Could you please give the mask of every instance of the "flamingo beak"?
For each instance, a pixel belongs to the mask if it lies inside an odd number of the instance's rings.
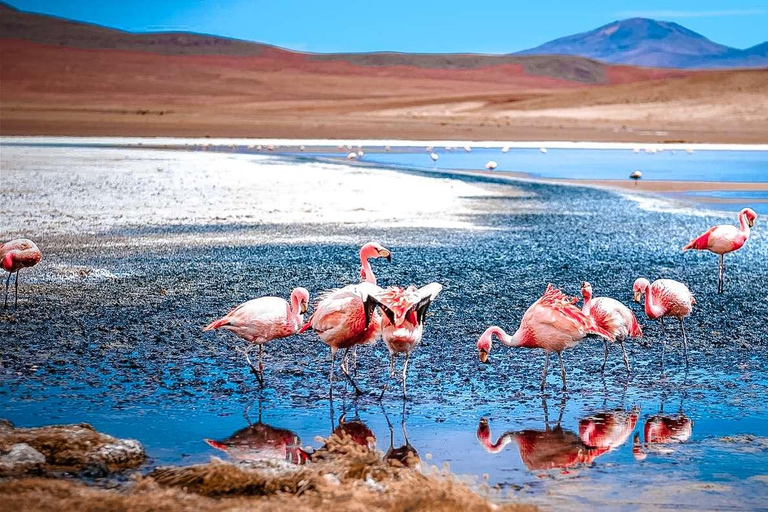
[[[305,314],[307,311],[307,304],[306,302],[302,302],[300,308],[300,310],[301,314]]]
[[[754,219],[748,218],[747,221],[749,227],[752,228],[754,225]]]
[[[487,363],[488,357],[488,351],[481,349],[479,349],[479,361],[482,363]]]
[[[382,257],[386,258],[388,262],[391,262],[391,253],[389,250],[385,249],[381,249],[379,252],[379,256]]]
[[[634,291],[634,301],[640,303],[641,301],[641,292]]]

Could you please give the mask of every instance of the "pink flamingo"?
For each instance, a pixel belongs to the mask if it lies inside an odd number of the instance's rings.
[[[730,225],[719,225],[711,228],[703,234],[689,242],[683,249],[684,252],[690,249],[699,250],[706,250],[719,255],[719,265],[718,294],[722,294],[724,286],[724,254],[732,252],[741,248],[749,238],[750,234],[750,228],[754,225],[757,215],[751,208],[745,208],[740,211],[738,216],[740,228]]]
[[[600,412],[586,418],[582,418],[579,422],[579,435],[582,441],[586,446],[594,448],[605,448],[609,450],[613,450],[624,444],[628,440],[635,428],[638,417],[639,409],[634,407],[631,411],[619,410]]]
[[[687,338],[684,327],[683,319],[691,314],[693,306],[696,302],[695,298],[686,285],[677,281],[668,279],[659,279],[650,284],[646,278],[639,278],[633,283],[634,300],[639,303],[643,294],[645,294],[645,310],[647,317],[651,320],[660,319],[663,335],[665,331],[664,317],[674,317],[679,320],[683,337],[685,356],[687,363]],[[662,337],[662,365],[666,348],[666,340]]]
[[[593,298],[591,284],[587,282],[582,282],[582,291],[583,302],[582,313],[591,317],[597,326],[610,333],[620,345],[623,354],[623,358],[627,372],[631,371],[624,343],[627,337],[642,337],[642,332],[635,316],[625,305],[614,299],[607,297],[601,297]],[[604,372],[609,350],[608,340],[604,339],[604,360],[600,372]]]
[[[394,353],[405,353],[402,381],[403,397],[406,397],[406,381],[408,364],[411,353],[421,341],[423,334],[424,322],[428,307],[441,291],[443,286],[438,283],[431,283],[418,289],[412,285],[405,289],[394,287],[387,288],[383,293],[378,294],[375,298],[384,315],[381,321],[381,328],[382,338],[390,353],[390,378],[394,377]],[[381,397],[387,389],[385,384]]]
[[[359,252],[361,267],[360,271],[361,281],[377,285],[377,280],[368,259],[382,257],[391,263],[391,252],[376,242],[369,242],[362,247]],[[357,375],[357,346],[352,346],[352,352],[353,364],[355,375]],[[376,311],[372,320],[376,324],[380,324],[382,317]],[[361,345],[373,344],[377,340],[375,336],[361,343]]]
[[[303,322],[303,315],[306,311],[310,293],[304,288],[298,287],[291,292],[290,305],[282,298],[269,296],[251,300],[239,305],[222,318],[207,325],[203,330],[207,331],[222,328],[230,331],[248,343],[245,349],[241,350],[254,374],[258,379],[262,387],[264,386],[262,357],[264,344],[274,339],[287,337],[298,332]],[[254,366],[249,357],[249,352],[258,345],[258,371]]]
[[[35,243],[27,239],[15,239],[0,245],[0,264],[1,268],[9,273],[6,282],[4,307],[7,307],[9,286],[11,277],[14,272],[16,273],[15,286],[15,298],[14,307],[18,307],[18,297],[19,271],[23,268],[28,268],[37,264],[41,259],[41,252]]]
[[[493,334],[497,335],[504,344],[511,347],[540,348],[545,350],[545,365],[542,373],[541,390],[545,388],[550,352],[557,352],[560,364],[563,390],[566,390],[566,373],[562,358],[562,351],[575,347],[587,334],[595,334],[613,342],[612,334],[597,326],[592,318],[584,314],[574,304],[579,300],[574,297],[569,297],[549,284],[545,292],[525,313],[518,329],[511,337],[502,328],[495,326],[489,327],[481,336],[477,343],[480,362],[486,362],[491,349]]]
[[[382,291],[375,283],[375,278],[368,259],[382,257],[391,260],[391,252],[377,243],[368,243],[360,250],[362,283],[328,291],[321,296],[316,308],[306,324],[298,332],[303,332],[311,328],[331,350],[331,366],[329,378],[329,391],[332,396],[333,377],[336,353],[340,349],[344,350],[343,360],[340,366],[342,372],[352,385],[358,395],[363,393],[347,370],[346,357],[350,348],[362,344],[368,344],[374,342],[380,330],[380,320],[375,311],[377,302],[374,296]]]

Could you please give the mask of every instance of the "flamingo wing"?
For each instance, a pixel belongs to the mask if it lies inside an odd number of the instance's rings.
[[[708,249],[710,241],[710,237],[712,234],[719,226],[714,226],[699,236],[691,240],[682,250],[685,251],[692,249],[697,250],[704,250]]]

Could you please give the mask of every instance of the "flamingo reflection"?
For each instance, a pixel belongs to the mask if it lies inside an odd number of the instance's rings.
[[[559,417],[554,428],[549,425],[546,402],[542,401],[545,417],[545,430],[530,429],[505,432],[493,443],[488,421],[484,418],[480,420],[477,432],[478,441],[490,453],[500,453],[511,441],[517,445],[522,461],[529,470],[567,469],[592,463],[596,458],[618,447],[627,441],[637,423],[637,412],[620,410],[601,412],[581,420],[579,427],[580,435],[562,428],[561,424],[565,401],[562,402]]]
[[[301,441],[298,435],[286,429],[273,427],[261,421],[262,412],[261,403],[259,403],[259,417],[257,423],[251,423],[248,415],[249,407],[244,412],[245,419],[249,423],[247,427],[238,430],[224,440],[205,439],[205,442],[214,448],[225,452],[229,458],[240,461],[253,461],[269,459],[285,460],[295,464],[303,464],[309,459],[309,454],[301,448]]]
[[[677,414],[663,414],[663,401],[659,413],[647,419],[644,425],[643,432],[645,443],[641,443],[640,434],[635,434],[633,442],[633,454],[636,460],[644,460],[649,453],[660,454],[667,454],[675,452],[668,445],[684,443],[689,440],[692,435],[693,421],[684,414],[681,408]]]
[[[421,460],[417,450],[411,445],[408,436],[406,426],[406,410],[405,401],[403,401],[401,428],[405,444],[398,447],[394,447],[394,429],[386,411],[382,405],[382,410],[390,432],[390,442],[389,447],[384,455],[383,459],[391,464],[404,466],[413,469],[420,469],[420,464]]]
[[[334,410],[333,401],[329,399],[331,426],[332,430],[331,435],[343,439],[348,438],[356,444],[369,450],[375,450],[376,446],[376,437],[372,430],[359,418],[357,411],[351,420],[347,420],[347,414],[342,405],[342,412],[337,425],[334,419]],[[325,446],[327,447],[327,441]]]

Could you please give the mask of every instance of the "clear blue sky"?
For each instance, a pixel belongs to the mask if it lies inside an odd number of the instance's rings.
[[[768,40],[768,0],[741,0],[729,1],[697,0],[666,1],[660,0],[633,1],[609,0],[584,1],[572,0],[527,1],[501,0],[484,1],[460,0],[347,0],[271,0],[8,0],[10,4],[21,9],[64,17],[132,31],[193,31],[267,43],[296,50],[318,52],[387,50],[417,52],[457,52],[508,53],[529,48],[558,37],[589,30],[618,19],[636,16],[675,21],[720,43],[742,49]]]

